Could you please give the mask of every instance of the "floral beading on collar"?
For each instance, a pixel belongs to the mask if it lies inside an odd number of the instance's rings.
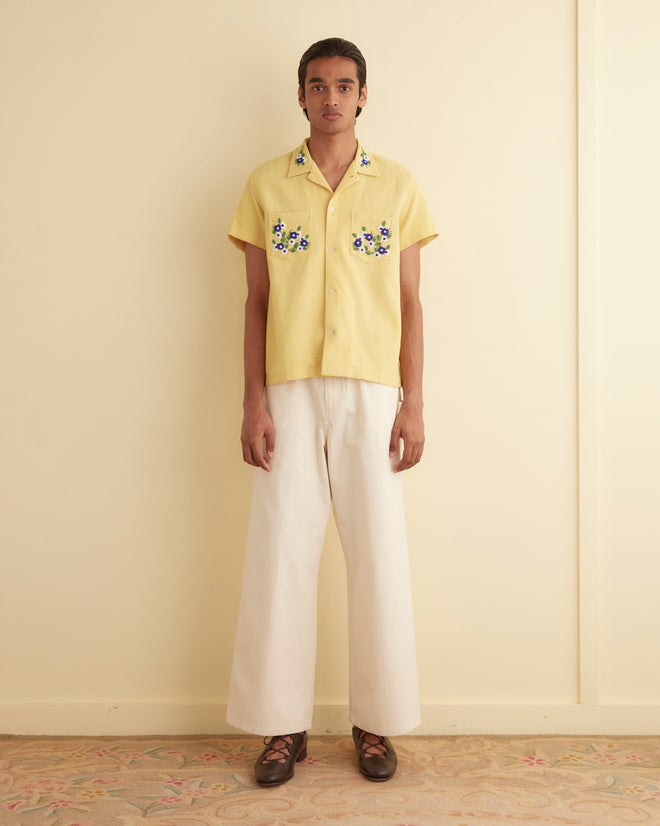
[[[360,147],[361,153],[359,164],[361,168],[369,167],[371,164],[371,160],[365,151],[363,147]]]
[[[306,164],[307,160],[305,153],[304,143],[295,159],[295,164],[298,166],[302,166]]]

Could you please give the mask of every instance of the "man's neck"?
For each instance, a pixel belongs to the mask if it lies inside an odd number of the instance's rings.
[[[333,191],[337,188],[348,168],[354,159],[357,149],[357,141],[354,131],[335,135],[328,135],[312,130],[308,142],[309,151],[312,158]]]
[[[337,169],[343,167],[347,168],[354,159],[357,148],[357,141],[354,131],[335,135],[328,135],[312,130],[308,142],[309,152],[316,165],[321,169]]]

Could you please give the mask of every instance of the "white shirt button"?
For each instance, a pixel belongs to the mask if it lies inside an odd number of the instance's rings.
[[[330,206],[330,210],[331,212],[335,212],[335,208],[334,206]]]
[[[329,335],[334,335],[334,330],[330,329],[328,332]]]
[[[327,248],[329,249],[329,252],[333,252],[334,250],[334,248],[332,247]]]
[[[330,293],[328,294],[332,294],[334,293],[334,289],[333,288],[329,288],[328,292]]]

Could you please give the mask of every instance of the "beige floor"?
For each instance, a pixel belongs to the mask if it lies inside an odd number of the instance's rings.
[[[148,823],[172,826],[310,824],[413,826],[496,826],[518,824],[553,824],[557,826],[612,826],[616,824],[660,824],[660,738],[584,737],[404,737],[395,739],[400,762],[396,777],[384,784],[369,783],[357,773],[351,737],[311,737],[307,760],[297,766],[294,780],[276,789],[259,789],[253,782],[252,765],[262,746],[257,738],[218,736],[183,737],[0,738],[0,825],[5,826],[133,826]]]

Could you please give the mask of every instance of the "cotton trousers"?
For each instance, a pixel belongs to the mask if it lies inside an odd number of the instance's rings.
[[[391,471],[398,458],[389,458],[390,435],[399,404],[399,388],[359,380],[333,377],[305,379],[267,386],[265,398],[275,429],[275,450],[270,472],[255,470],[243,581],[226,720],[238,729],[264,736],[308,730],[312,724],[316,642],[317,585],[320,557],[332,502],[347,567],[349,645],[349,721],[365,730],[387,736],[403,734],[420,723],[420,715],[409,568],[405,531],[401,474]]]

